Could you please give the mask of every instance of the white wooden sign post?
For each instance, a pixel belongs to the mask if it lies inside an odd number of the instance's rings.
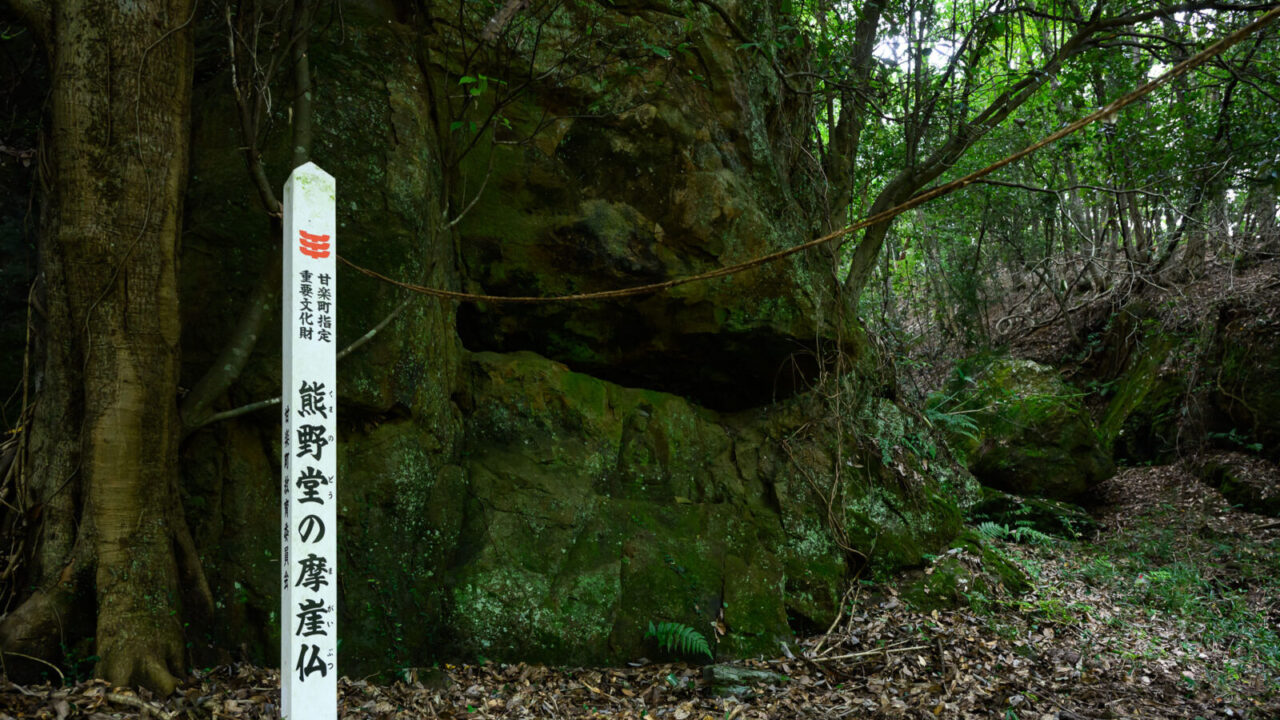
[[[335,179],[310,162],[293,170],[284,188],[282,427],[282,502],[281,717],[293,720],[335,720],[337,707],[336,540],[337,529],[336,508],[336,266]]]

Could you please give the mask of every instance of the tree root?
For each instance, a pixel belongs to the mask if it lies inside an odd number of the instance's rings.
[[[179,684],[181,651],[176,648],[156,648],[148,647],[154,642],[162,642],[160,638],[134,638],[130,648],[113,647],[97,667],[97,674],[115,686],[128,687],[145,687],[151,689],[160,699],[169,696]],[[163,656],[168,662],[159,660]]]
[[[38,679],[46,667],[52,667],[61,675],[55,664],[60,658],[59,643],[64,637],[62,619],[70,613],[70,593],[60,586],[51,591],[37,590],[0,622],[0,666],[10,679]],[[6,658],[17,658],[20,662],[15,663],[7,662]]]

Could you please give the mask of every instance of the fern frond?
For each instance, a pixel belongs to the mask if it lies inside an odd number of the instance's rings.
[[[660,649],[685,655],[696,654],[702,654],[714,659],[712,651],[706,638],[692,627],[676,622],[663,622],[655,625],[651,620],[645,639],[655,638]]]
[[[978,531],[983,535],[993,539],[1003,539],[1009,535],[1011,531],[1007,526],[990,521],[984,521],[977,526]]]
[[[941,426],[947,431],[974,441],[978,440],[980,429],[975,420],[967,415],[960,412],[952,412],[944,411],[938,408],[927,408],[926,417],[934,426]]]
[[[1015,542],[1036,545],[1045,545],[1052,544],[1053,537],[1029,525],[1014,527],[1011,533],[1012,538]]]

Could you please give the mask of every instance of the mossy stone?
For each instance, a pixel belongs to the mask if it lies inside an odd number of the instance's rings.
[[[657,652],[644,638],[649,622],[677,622],[694,628],[713,641],[718,656],[731,657],[772,652],[795,631],[830,623],[861,549],[886,571],[917,563],[956,536],[961,513],[907,450],[896,451],[912,473],[909,488],[883,467],[884,476],[834,475],[827,444],[847,439],[812,419],[804,400],[756,413],[725,415],[706,410],[676,396],[613,385],[531,353],[477,353],[470,356],[464,463],[471,481],[458,558],[451,579],[456,647],[462,652],[497,659],[536,660],[549,663],[618,662]],[[848,502],[839,535],[853,545],[842,548],[816,488],[834,482]],[[845,449],[860,467],[866,461],[857,445]],[[795,460],[818,473],[807,479]]]
[[[1021,594],[1029,590],[1031,586],[1024,572],[1001,553],[994,549],[977,533],[968,530],[952,543],[951,548],[939,556],[926,568],[905,584],[901,591],[902,598],[916,610],[926,612],[938,609],[949,609],[979,605],[1003,594]]]
[[[962,449],[970,470],[983,484],[1020,495],[1067,500],[1087,499],[1092,488],[1115,472],[1106,442],[1083,403],[1083,394],[1062,380],[1053,369],[1027,360],[1004,357],[984,357],[962,363],[947,392],[955,401],[944,410],[965,413],[978,425],[977,434],[953,433],[951,441]]]

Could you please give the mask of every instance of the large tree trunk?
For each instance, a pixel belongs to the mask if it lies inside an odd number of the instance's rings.
[[[64,622],[74,596],[96,600],[96,650],[99,675],[116,684],[146,685],[167,695],[184,667],[181,582],[190,611],[204,609],[208,596],[177,496],[177,389],[180,333],[177,284],[177,254],[187,162],[192,63],[192,0],[168,0],[122,5],[95,0],[67,0],[42,14],[49,22],[43,29],[52,69],[50,145],[46,153],[47,212],[39,249],[43,300],[48,313],[39,350],[38,398],[28,439],[29,472],[24,482],[41,523],[32,528],[36,548],[27,576],[34,591],[0,626],[0,643],[12,661],[20,653],[46,657],[61,644],[71,645]]]

